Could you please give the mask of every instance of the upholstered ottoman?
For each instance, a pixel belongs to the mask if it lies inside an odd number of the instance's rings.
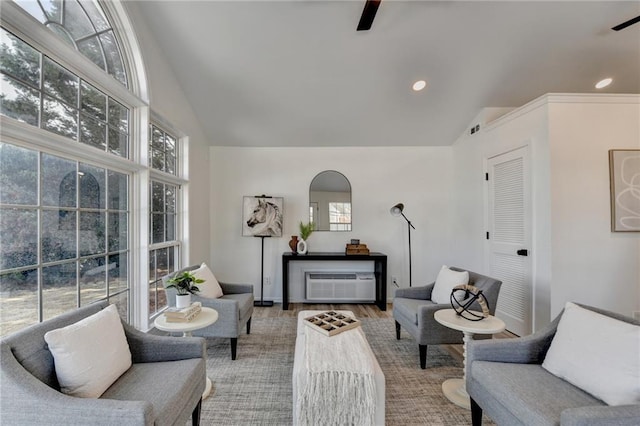
[[[301,426],[317,423],[328,424],[373,424],[383,426],[385,422],[385,378],[361,328],[357,327],[329,337],[303,324],[303,319],[324,311],[301,311],[298,316],[297,331],[292,381],[293,389],[293,424]],[[351,311],[336,311],[342,314],[354,317]]]

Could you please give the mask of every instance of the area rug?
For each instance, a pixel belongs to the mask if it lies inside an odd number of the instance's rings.
[[[213,395],[203,401],[201,425],[292,425],[292,374],[294,354],[296,318],[254,318],[250,335],[242,334],[238,340],[238,352],[236,361],[230,360],[230,348],[228,339],[208,339],[208,352],[207,373],[213,383]],[[390,319],[363,319],[363,329],[385,375],[386,385],[386,425],[470,425],[470,412],[451,404],[442,394],[441,383],[448,378],[462,377],[462,362],[455,359],[443,348],[436,346],[428,347],[427,370],[419,369],[418,350],[414,340],[405,334],[400,341],[396,340],[394,321]],[[491,424],[485,417],[485,425]]]

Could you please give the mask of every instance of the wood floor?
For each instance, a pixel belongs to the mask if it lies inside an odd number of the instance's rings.
[[[289,310],[282,310],[282,304],[277,303],[272,307],[254,307],[253,318],[275,318],[279,317],[290,318],[296,318],[299,312],[305,310],[345,310],[352,311],[357,318],[393,318],[392,313],[392,304],[388,302],[386,311],[381,311],[375,304],[321,304],[289,303]],[[462,345],[442,345],[453,357],[461,361],[463,358],[463,349]],[[507,331],[494,335],[494,338],[509,338],[518,337]],[[418,349],[416,344],[416,359],[418,356]]]
[[[318,304],[296,303],[289,303],[289,310],[282,310],[282,304],[277,303],[272,307],[254,307],[254,311],[253,318],[264,318],[287,317],[296,318],[299,312],[305,310],[345,310],[352,311],[357,318],[392,318],[392,304],[387,304],[387,311],[381,311],[375,304]]]

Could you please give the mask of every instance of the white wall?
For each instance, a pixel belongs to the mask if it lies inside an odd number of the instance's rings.
[[[161,48],[157,44],[143,19],[135,19],[139,11],[136,2],[123,2],[135,29],[137,38],[142,52],[148,80],[151,109],[179,131],[188,137],[188,176],[191,182],[183,189],[188,201],[188,227],[185,234],[190,236],[185,242],[183,259],[185,263],[192,263],[208,258],[210,251],[209,239],[200,237],[203,232],[207,234],[210,226],[208,210],[200,207],[208,205],[209,189],[209,142],[194,114],[192,109],[170,67]]]
[[[640,116],[638,95],[546,95],[523,106],[486,125],[482,119],[493,114],[490,110],[478,116],[472,123],[482,122],[481,133],[472,136],[466,133],[454,145],[454,162],[458,171],[455,177],[454,190],[458,196],[454,221],[454,250],[468,267],[485,271],[484,251],[487,211],[483,179],[485,159],[528,143],[531,149],[533,204],[533,231],[534,329],[539,329],[557,315],[567,301],[574,300],[630,315],[640,307],[640,233],[610,233],[609,179],[607,150],[614,148],[640,148]]]
[[[308,220],[308,195],[309,185],[316,174],[325,170],[337,170],[349,179],[352,188],[353,232],[315,232],[309,239],[310,251],[325,251],[342,252],[351,238],[358,238],[373,251],[382,252],[388,256],[388,283],[389,299],[393,296],[392,276],[396,276],[401,287],[408,286],[408,257],[407,223],[403,218],[390,216],[389,208],[399,202],[405,202],[405,213],[416,228],[412,235],[413,285],[424,284],[433,281],[442,263],[456,261],[450,255],[451,211],[455,197],[451,194],[452,178],[452,151],[450,147],[346,148],[250,148],[212,147],[210,151],[211,159],[211,202],[209,209],[212,224],[210,238],[212,245],[210,260],[217,277],[222,281],[253,283],[256,287],[256,297],[259,297],[260,265],[260,239],[241,236],[241,219],[242,197],[246,195],[267,195],[284,197],[284,238],[265,239],[265,277],[270,279],[272,285],[265,287],[265,299],[281,300],[281,254],[289,250],[288,243],[291,235],[297,235],[299,222]],[[292,273],[290,284],[292,297],[296,295],[295,288],[302,286],[299,273]]]
[[[480,133],[471,135],[467,132],[454,145],[455,162],[459,171],[456,176],[455,191],[459,195],[455,217],[455,249],[464,263],[469,269],[488,274],[486,254],[487,209],[485,171],[487,158],[527,145],[530,151],[532,178],[532,227],[533,245],[530,249],[532,265],[533,326],[536,330],[550,321],[549,305],[551,280],[549,261],[551,254],[549,227],[550,204],[548,192],[549,184],[548,132],[546,100],[538,99],[520,108],[514,110],[487,124],[485,119],[495,116],[493,108],[483,111],[472,123],[481,123]]]
[[[640,233],[611,233],[610,220],[610,198],[608,149],[640,149],[640,97],[623,95],[602,97],[587,95],[581,97],[556,97],[549,105],[549,126],[551,157],[552,242],[553,246],[551,308],[552,315],[557,314],[567,301],[576,301],[616,311],[630,316],[633,311],[640,310]]]

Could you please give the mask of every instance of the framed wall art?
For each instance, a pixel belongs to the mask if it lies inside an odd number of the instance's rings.
[[[614,232],[640,232],[640,149],[615,149],[609,151],[610,186],[611,198],[611,230]]]
[[[243,196],[242,227],[242,236],[271,237],[282,237],[283,231],[283,197],[272,197],[271,196]]]

